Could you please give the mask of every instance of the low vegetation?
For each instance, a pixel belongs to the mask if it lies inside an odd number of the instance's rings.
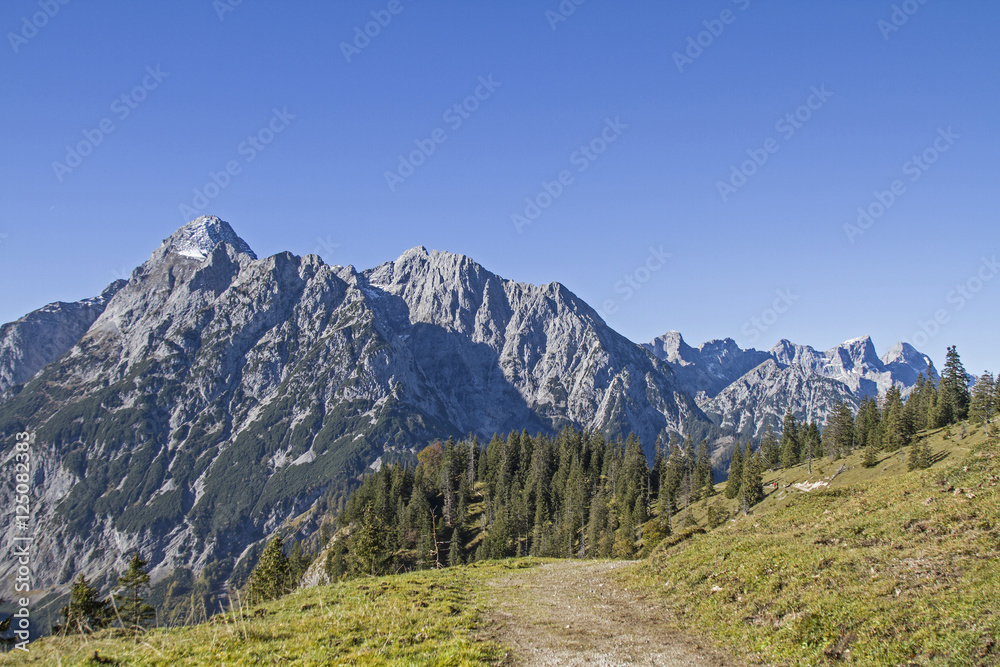
[[[629,583],[655,592],[683,626],[711,634],[717,641],[770,664],[817,665],[842,661],[871,665],[1000,665],[1000,566],[1000,501],[997,491],[1000,469],[998,443],[973,426],[964,438],[946,428],[916,436],[921,441],[892,454],[882,453],[874,466],[865,468],[862,451],[834,462],[824,461],[802,464],[763,476],[768,496],[747,515],[736,514],[737,501],[715,500],[716,508],[732,517],[715,529],[689,528],[662,542],[645,563],[624,573]],[[919,445],[930,450],[932,467],[909,471],[906,459]]]
[[[187,627],[150,630],[137,640],[119,628],[102,630],[92,635],[54,636],[30,644],[29,651],[0,656],[0,664],[57,665],[235,665],[258,664],[332,665],[470,665],[499,662],[505,653],[501,646],[478,636],[483,607],[475,592],[483,588],[486,582],[529,563],[514,560],[383,577],[373,577],[296,591],[280,599],[245,609],[234,600],[234,610],[212,617],[209,622]]]
[[[980,427],[961,425],[916,435],[930,453],[931,467],[910,471],[907,459],[914,445],[880,455],[876,466],[864,467],[862,450],[833,462],[827,459],[763,473],[765,496],[746,516],[739,512],[740,500],[716,492],[689,506],[691,520],[664,536],[647,560],[607,575],[621,578],[622,589],[635,591],[681,627],[731,649],[742,661],[784,665],[858,664],[865,665],[1000,665],[1000,571],[995,562],[1000,553],[1000,452],[995,438],[987,438]],[[0,656],[0,664],[224,665],[285,662],[297,664],[498,664],[508,650],[488,637],[485,626],[498,597],[493,583],[539,559],[492,561],[378,577],[368,576],[295,592],[251,608],[234,594],[233,609],[196,626],[149,630],[137,639],[118,627],[87,635],[50,637],[30,645],[31,653]]]

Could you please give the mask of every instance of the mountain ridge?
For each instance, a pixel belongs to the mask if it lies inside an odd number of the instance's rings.
[[[567,424],[620,439],[635,432],[651,459],[656,442],[691,433],[734,432],[752,436],[809,385],[813,402],[794,406],[819,420],[839,392],[853,396],[847,384],[809,370],[808,364],[780,365],[769,353],[741,349],[731,338],[687,347],[679,333],[642,347],[613,330],[591,306],[559,282],[533,285],[502,278],[466,256],[417,246],[371,269],[326,264],[317,256],[281,252],[261,259],[222,219],[204,215],[173,232],[131,275],[80,307],[59,306],[55,324],[60,344],[39,355],[7,356],[34,362],[7,363],[8,385],[0,396],[0,434],[29,430],[35,436],[37,588],[54,593],[64,590],[72,572],[100,580],[136,547],[150,556],[156,582],[179,570],[212,574],[211,587],[244,573],[262,540],[284,528],[303,538],[317,531],[321,519],[371,466],[413,457],[418,448],[435,439],[528,430],[554,432]],[[29,351],[23,322],[0,328],[0,350]],[[901,346],[890,362],[910,370],[919,353]],[[0,519],[0,531],[9,538],[16,530],[10,516]],[[799,346],[800,353],[819,363],[815,349]]]
[[[98,581],[136,547],[150,556],[154,583],[180,569],[200,573],[214,563],[216,575],[227,579],[255,558],[254,546],[298,516],[300,537],[316,531],[318,518],[372,465],[410,456],[431,439],[525,429],[554,431],[570,423],[620,439],[635,431],[650,451],[656,439],[685,430],[688,420],[708,421],[691,398],[675,389],[668,367],[608,327],[590,307],[559,283],[537,286],[501,279],[465,256],[415,249],[367,271],[324,264],[318,256],[280,253],[259,260],[243,242],[206,233],[229,228],[205,217],[170,235],[106,302],[102,311],[74,344],[0,403],[0,430],[6,435],[25,430],[34,434],[34,458],[39,471],[35,520],[39,532],[35,564],[38,589],[56,592],[68,585],[67,573],[81,573]],[[16,529],[8,516],[0,528],[9,537]]]

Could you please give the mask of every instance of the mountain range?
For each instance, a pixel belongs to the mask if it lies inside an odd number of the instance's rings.
[[[35,589],[46,595],[63,591],[78,572],[105,583],[136,547],[151,560],[154,583],[182,568],[198,574],[211,568],[218,584],[246,568],[264,539],[282,529],[308,536],[365,471],[392,460],[409,459],[430,440],[523,430],[551,432],[570,424],[619,439],[635,432],[648,452],[672,435],[705,434],[719,450],[734,437],[757,437],[768,422],[778,428],[788,406],[801,419],[823,421],[836,402],[857,403],[896,384],[906,394],[931,360],[903,342],[879,359],[869,337],[853,339],[824,352],[783,340],[768,352],[741,348],[730,338],[690,347],[676,331],[639,346],[611,329],[589,305],[559,283],[536,286],[502,278],[463,255],[412,248],[393,261],[365,270],[325,264],[317,255],[296,256],[285,251],[260,260],[226,222],[206,215],[178,229],[125,281],[113,282],[100,296],[80,302],[50,304],[0,328],[0,428],[5,462],[11,458],[15,432],[32,433]],[[16,534],[12,514],[0,519],[5,538]],[[4,582],[13,582],[14,562],[0,566]],[[12,504],[13,485],[5,485],[0,495]]]

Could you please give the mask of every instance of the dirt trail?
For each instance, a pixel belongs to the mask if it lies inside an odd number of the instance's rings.
[[[608,573],[629,562],[566,561],[517,571],[493,582],[487,593],[494,608],[490,615],[492,638],[514,648],[503,664],[528,666],[541,665],[656,665],[685,667],[722,666],[737,664],[720,653],[702,646],[669,626],[665,608],[621,587]]]

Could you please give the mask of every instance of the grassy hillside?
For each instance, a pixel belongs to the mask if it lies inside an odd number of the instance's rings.
[[[358,580],[298,591],[279,600],[245,612],[237,611],[213,617],[209,622],[191,627],[149,631],[137,641],[117,630],[104,630],[91,637],[51,637],[32,643],[28,654],[18,651],[0,656],[0,665],[223,665],[270,664],[321,665],[472,665],[498,661],[505,653],[500,645],[475,636],[483,609],[475,594],[487,581],[526,564],[521,560],[478,564],[466,567]]]
[[[1000,665],[1000,498],[1000,451],[975,428],[961,438],[961,427],[925,434],[936,461],[930,469],[908,473],[904,455],[884,456],[875,467],[863,469],[859,454],[836,462],[820,461],[764,476],[769,495],[747,516],[735,516],[735,504],[720,494],[691,508],[700,526],[675,531],[641,564],[614,570],[625,591],[640,591],[652,625],[666,617],[697,636],[707,635],[750,662],[786,665],[858,664],[863,665]],[[0,656],[0,664],[76,665],[87,664],[151,665],[252,664],[498,664],[507,653],[485,626],[502,598],[494,583],[518,569],[541,563],[540,559],[521,559],[352,581],[300,591],[256,609],[231,612],[194,627],[150,631],[137,642],[112,629],[91,637],[49,638],[32,644],[30,653]],[[712,504],[732,517],[716,529],[706,529],[707,505]],[[524,595],[513,588],[504,595]]]
[[[723,644],[756,656],[768,663],[810,665],[844,662],[872,665],[1000,665],[1000,502],[997,491],[1000,468],[996,438],[989,443],[977,428],[961,439],[959,426],[922,435],[928,439],[936,463],[928,470],[907,472],[903,453],[883,457],[874,468],[862,468],[860,454],[835,462],[814,462],[812,475],[804,465],[764,476],[769,496],[747,516],[737,516],[715,530],[689,529],[663,542],[643,565],[624,573],[631,583],[657,592],[682,625],[707,632]],[[735,514],[735,501],[713,500]]]

